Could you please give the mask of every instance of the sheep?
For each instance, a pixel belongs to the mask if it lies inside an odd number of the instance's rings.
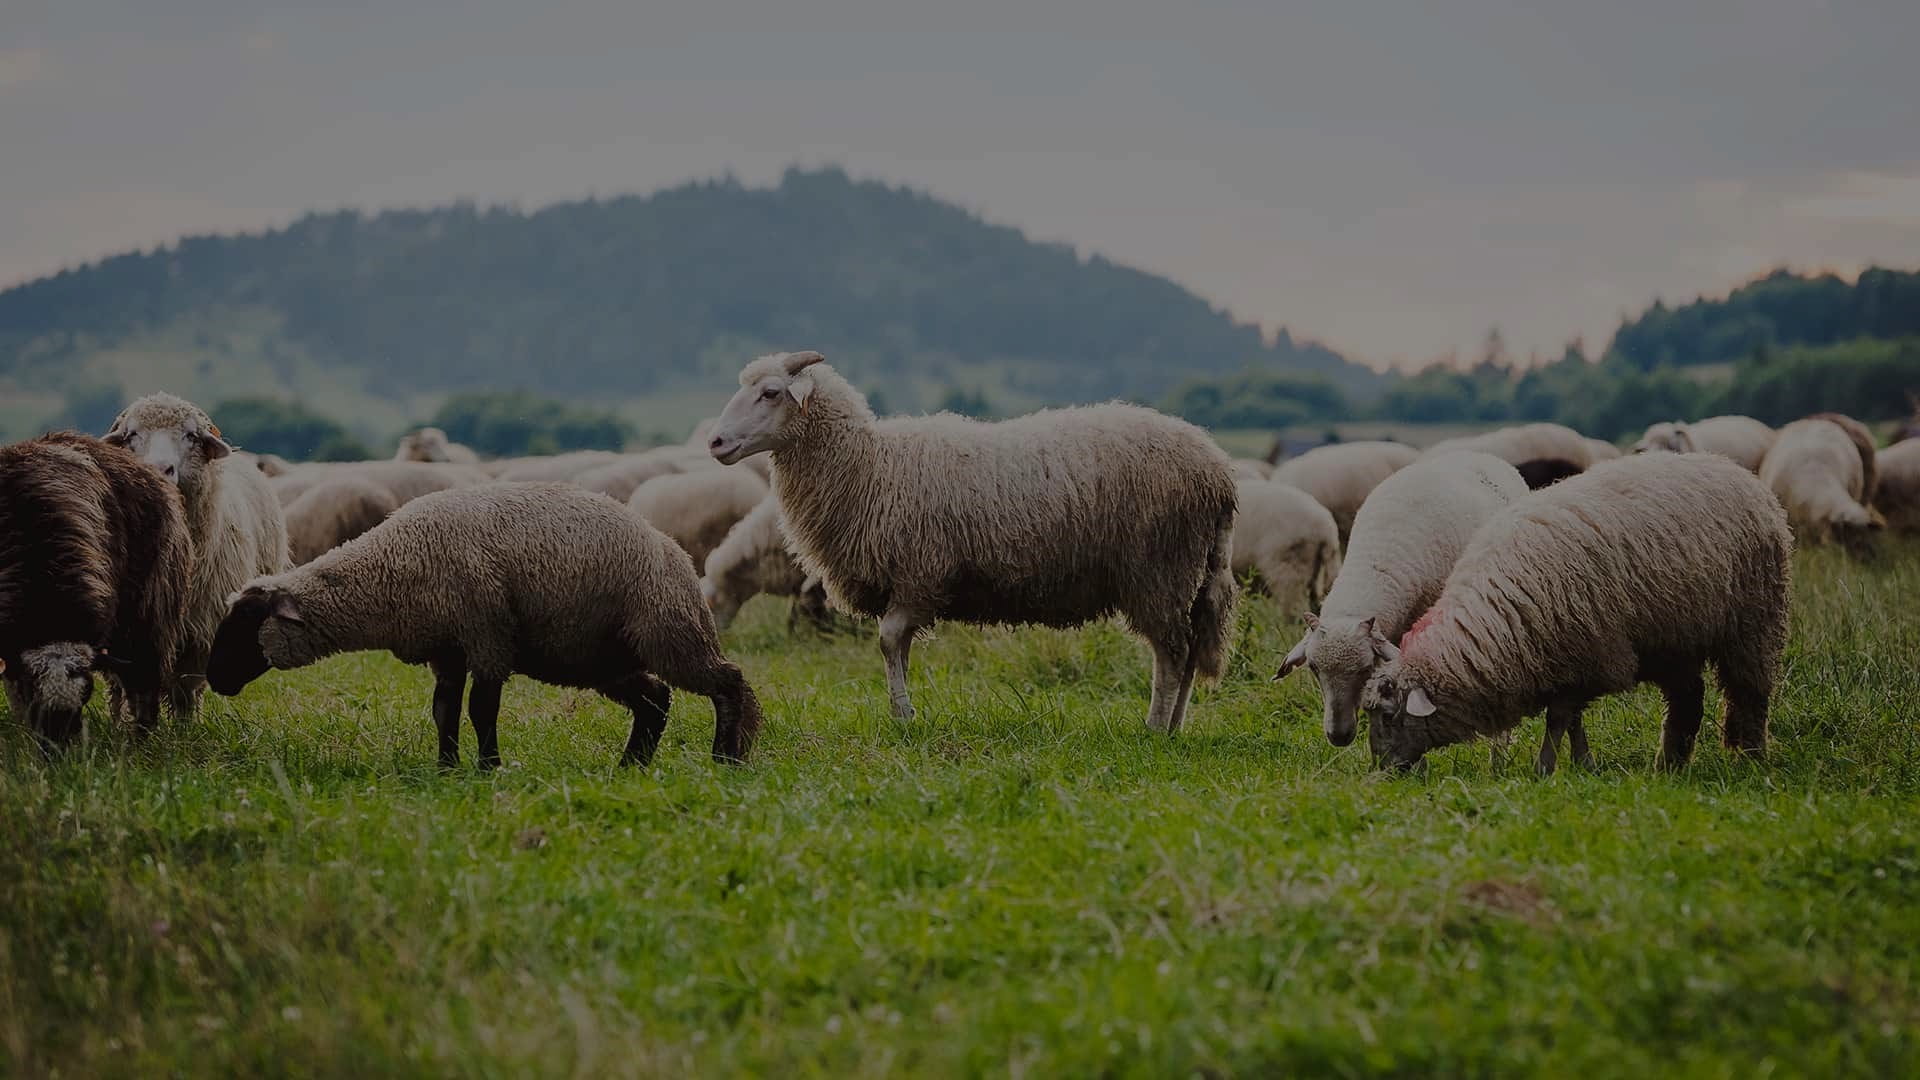
[[[1810,418],[1783,426],[1765,458],[1759,476],[1784,507],[1798,535],[1808,544],[1837,539],[1852,544],[1885,523],[1867,503],[1862,452],[1847,430],[1829,420]]]
[[[479,464],[479,455],[469,447],[451,441],[444,430],[437,427],[423,427],[401,437],[393,461],[405,461],[468,464]]]
[[[1602,461],[1610,460],[1623,456],[1623,451],[1614,443],[1588,436],[1585,440],[1590,452],[1590,463],[1596,464]]]
[[[495,478],[508,481],[569,481],[590,469],[610,463],[623,455],[611,451],[597,450],[582,450],[553,455],[516,458],[495,463],[486,470]]]
[[[255,468],[232,465],[226,460],[232,451],[206,413],[194,404],[170,394],[158,393],[135,400],[116,418],[103,441],[126,448],[179,488],[194,553],[194,571],[168,700],[176,717],[192,717],[202,692],[205,663],[229,596],[251,578],[283,569],[288,565],[288,543],[283,513],[270,481]]]
[[[1554,771],[1561,734],[1570,734],[1576,763],[1593,765],[1580,716],[1590,700],[1652,681],[1668,703],[1659,759],[1665,768],[1680,768],[1690,759],[1703,712],[1702,666],[1712,664],[1727,704],[1722,736],[1729,749],[1757,757],[1766,749],[1768,705],[1787,633],[1791,535],[1783,509],[1757,477],[1732,461],[1709,453],[1623,457],[1517,501],[1484,524],[1469,543],[1435,604],[1407,632],[1363,693],[1376,759],[1390,768],[1409,768],[1433,747],[1510,730],[1529,712],[1545,707],[1548,727],[1536,764],[1542,775]]]
[[[460,710],[469,674],[474,682],[467,707],[485,770],[500,764],[496,725],[503,682],[518,672],[550,684],[593,690],[633,711],[634,722],[621,762],[642,765],[650,762],[665,725],[673,686],[711,698],[717,721],[711,756],[718,762],[745,762],[761,722],[760,705],[739,668],[723,657],[689,558],[665,536],[604,497],[561,483],[502,483],[430,494],[407,504],[370,532],[296,570],[253,580],[235,597],[216,640],[207,679],[216,692],[232,696],[270,669],[298,668],[340,652],[384,648],[404,662],[429,665],[437,679],[432,701],[442,767],[457,767]]]
[[[906,675],[913,636],[939,619],[1073,626],[1119,611],[1154,650],[1154,692],[1146,723],[1166,733],[1180,728],[1195,676],[1217,677],[1224,664],[1237,589],[1229,565],[1236,490],[1227,457],[1198,427],[1145,408],[1116,404],[1047,411],[992,424],[952,415],[876,420],[864,397],[812,351],[767,355],[745,365],[738,390],[713,428],[708,449],[723,464],[769,450],[792,549],[805,570],[820,577],[836,607],[878,618],[894,716],[913,716]]]
[[[1879,487],[1875,497],[1875,506],[1882,514],[1888,525],[1903,532],[1920,532],[1920,439],[1906,439],[1878,453]]]
[[[1337,527],[1330,512],[1302,490],[1279,482],[1240,480],[1237,486],[1238,507],[1233,528],[1230,566],[1235,576],[1243,580],[1254,573],[1258,587],[1282,604],[1317,607],[1341,568],[1341,547]]]
[[[94,670],[103,670],[142,734],[157,727],[161,697],[173,680],[193,570],[193,548],[179,491],[124,450],[79,433],[61,432],[0,448],[0,672],[12,716],[51,746],[66,746],[81,733],[81,711],[92,693]]]
[[[1395,442],[1362,441],[1318,447],[1278,465],[1273,471],[1271,480],[1301,489],[1330,511],[1336,522],[1343,546],[1351,534],[1355,516],[1371,491],[1392,474],[1416,460],[1421,454],[1412,448]]]
[[[696,567],[704,567],[709,556],[738,522],[748,516],[769,494],[769,486],[750,470],[710,468],[695,472],[657,477],[637,487],[627,505],[629,509],[669,536],[687,552]]]
[[[654,478],[701,470],[719,470],[718,465],[708,455],[680,446],[666,446],[634,454],[622,455],[609,462],[590,468],[572,477],[571,482],[587,490],[604,494],[618,502],[626,503],[638,487]]]
[[[1843,414],[1832,412],[1822,412],[1811,415],[1808,419],[1829,421],[1846,433],[1853,444],[1860,459],[1862,475],[1860,501],[1865,504],[1871,504],[1878,488],[1877,457],[1877,443],[1871,431],[1861,422]]]
[[[705,559],[701,593],[721,630],[728,628],[746,601],[761,593],[796,597],[789,624],[804,618],[819,626],[827,622],[824,591],[817,581],[808,577],[786,548],[786,535],[780,519],[780,507],[778,497],[768,493],[748,515],[736,523]]]
[[[253,467],[269,478],[279,477],[291,471],[294,467],[291,463],[275,454],[259,454],[236,450],[231,454],[235,462]]]
[[[1585,471],[1582,466],[1563,459],[1551,458],[1527,460],[1518,464],[1517,472],[1529,490],[1538,490]]]
[[[472,466],[415,462],[351,462],[303,465],[272,481],[273,490],[282,507],[288,507],[314,487],[329,482],[348,479],[364,481],[385,488],[398,505],[436,491],[487,483],[492,479],[484,469]]]
[[[1359,512],[1344,564],[1317,615],[1307,614],[1308,631],[1286,655],[1273,679],[1279,680],[1304,664],[1315,675],[1323,698],[1323,733],[1333,746],[1347,747],[1355,738],[1360,697],[1369,678],[1391,657],[1393,644],[1436,599],[1462,551],[1483,522],[1527,495],[1528,489],[1516,467],[1490,454],[1467,451],[1426,458],[1394,474],[1373,491]]]
[[[1248,481],[1264,481],[1272,478],[1274,467],[1262,460],[1250,458],[1232,458],[1231,463],[1237,479]]]
[[[1716,453],[1735,461],[1756,475],[1776,436],[1774,429],[1759,420],[1740,415],[1722,415],[1690,423],[1667,422],[1652,424],[1633,448],[1634,454],[1656,451]]]
[[[1433,456],[1461,450],[1473,450],[1492,454],[1518,467],[1529,461],[1559,459],[1585,470],[1594,463],[1593,448],[1585,437],[1565,426],[1548,423],[1534,423],[1444,440],[1427,449],[1426,456]]]
[[[292,566],[304,565],[327,551],[359,536],[376,526],[401,505],[391,490],[364,477],[349,474],[322,482],[308,489],[284,510]]]

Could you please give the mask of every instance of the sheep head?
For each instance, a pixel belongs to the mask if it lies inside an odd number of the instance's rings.
[[[1319,682],[1323,703],[1323,732],[1332,746],[1345,747],[1355,739],[1362,696],[1369,681],[1380,668],[1399,657],[1398,649],[1376,626],[1376,618],[1322,618],[1307,614],[1308,632],[1282,662],[1276,680],[1305,664]]]
[[[57,642],[22,650],[17,672],[17,681],[27,705],[28,716],[20,718],[34,731],[71,729],[93,692],[93,674],[105,653],[84,642]]]
[[[1633,453],[1643,453],[1653,451],[1666,451],[1678,453],[1689,453],[1695,450],[1688,425],[1683,422],[1662,422],[1651,425],[1633,448]]]
[[[255,584],[249,586],[232,600],[227,614],[218,627],[207,664],[207,685],[224,696],[232,696],[273,667],[296,667],[312,662],[312,650],[306,647],[306,623],[293,597],[282,588]]]
[[[706,446],[715,459],[728,466],[758,452],[781,449],[791,438],[789,429],[794,418],[805,414],[816,387],[815,376],[806,370],[826,359],[818,352],[806,351],[766,355],[747,365],[740,377],[740,388],[714,422]]]
[[[1417,764],[1432,745],[1428,722],[1439,711],[1428,688],[1402,668],[1398,658],[1379,667],[1367,681],[1361,695],[1360,705],[1370,716],[1369,743],[1376,767],[1405,770]]]
[[[190,402],[169,394],[159,393],[138,399],[123,411],[103,438],[109,444],[124,447],[183,490],[197,490],[209,465],[232,454],[232,450],[208,415]]]

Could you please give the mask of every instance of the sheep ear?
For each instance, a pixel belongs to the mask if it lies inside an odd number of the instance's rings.
[[[1390,662],[1399,658],[1399,651],[1397,646],[1378,630],[1375,617],[1370,617],[1361,624],[1368,634],[1374,655],[1380,660]]]
[[[809,399],[815,387],[815,381],[808,375],[790,379],[787,385],[787,392],[804,412]]]
[[[1308,639],[1303,637],[1285,657],[1272,680],[1277,682],[1305,663]]]
[[[286,593],[282,592],[274,594],[273,601],[270,611],[271,616],[293,623],[304,624],[305,620],[291,596]]]
[[[1413,686],[1408,692],[1405,698],[1404,705],[1405,711],[1410,715],[1416,717],[1427,717],[1432,715],[1438,710],[1424,689],[1418,686]]]
[[[102,437],[103,441],[111,445],[123,447],[127,445],[129,436],[125,429],[125,418],[124,414],[115,419],[112,425]]]
[[[208,429],[200,434],[198,438],[208,460],[218,460],[229,456],[233,450],[232,446],[224,440],[217,426],[210,425]]]
[[[786,374],[790,376],[796,375],[808,366],[826,361],[824,355],[816,351],[808,351],[792,352],[784,354],[784,369]]]

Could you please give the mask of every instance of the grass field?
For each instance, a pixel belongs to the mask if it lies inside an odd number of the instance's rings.
[[[738,770],[708,764],[711,710],[683,698],[650,772],[613,769],[627,721],[594,696],[510,683],[500,733],[508,767],[493,775],[435,770],[426,674],[371,655],[273,676],[146,746],[107,745],[46,766],[12,723],[0,735],[0,1075],[929,1075],[1913,1075],[1920,1070],[1920,605],[1920,546],[1860,566],[1828,550],[1798,556],[1794,629],[1766,764],[1733,762],[1709,739],[1683,775],[1656,775],[1657,694],[1609,699],[1588,717],[1602,769],[1535,779],[1528,764],[1541,724],[1530,720],[1512,762],[1495,767],[1483,745],[1448,749],[1412,778],[1370,776],[1363,748],[1327,746],[1310,683],[1266,681],[1296,627],[1268,612],[1249,613],[1241,657],[1172,740],[1144,731],[1147,666],[1141,647],[1112,626],[1071,633],[946,628],[915,653],[919,720],[890,721],[872,637],[789,638],[780,603],[758,600],[728,640],[769,712],[756,762]]]

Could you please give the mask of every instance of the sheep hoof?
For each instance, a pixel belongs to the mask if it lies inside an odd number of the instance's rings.
[[[905,722],[912,721],[916,715],[916,710],[910,703],[902,701],[893,701],[891,707],[892,716],[897,721]]]

